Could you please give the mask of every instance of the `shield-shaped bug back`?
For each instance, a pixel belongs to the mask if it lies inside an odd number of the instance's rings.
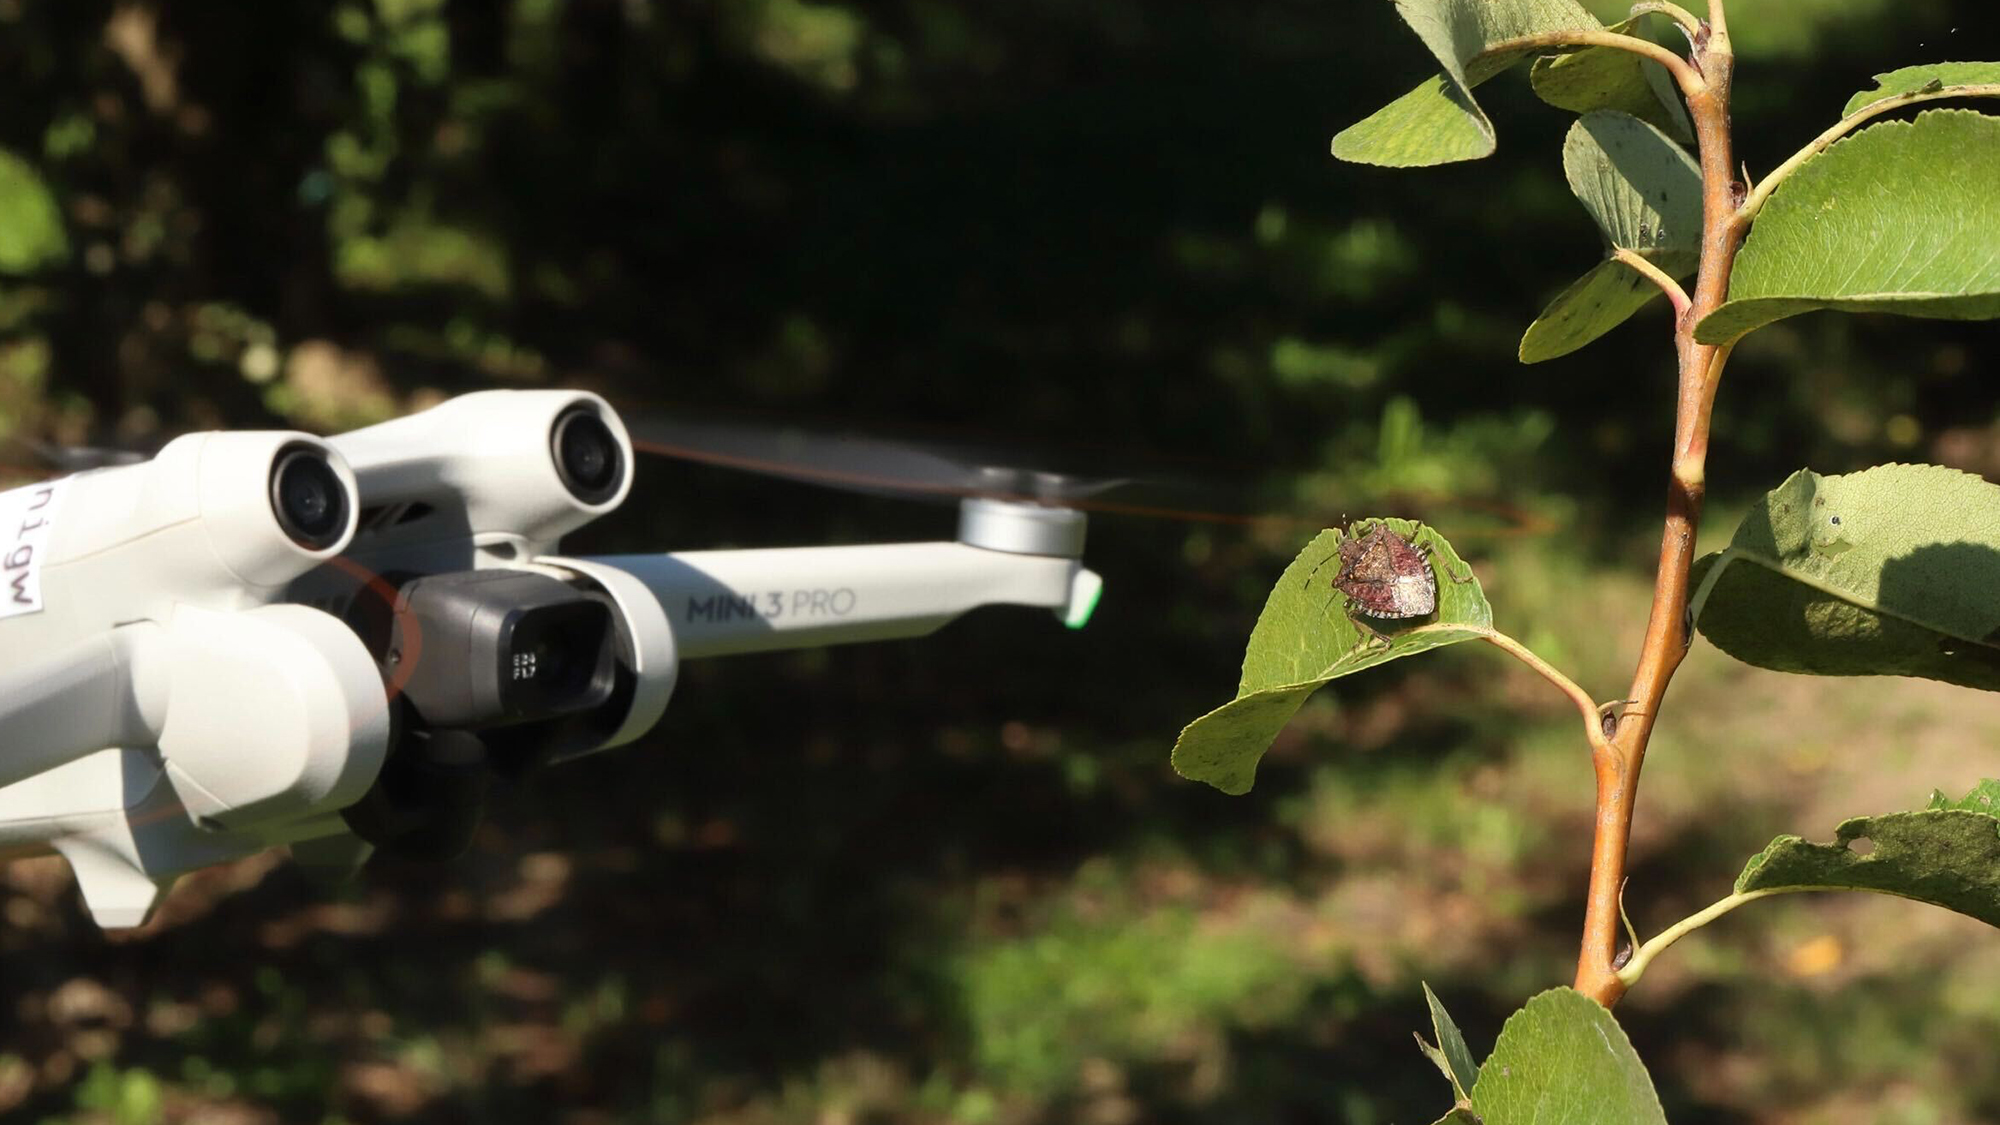
[[[1425,549],[1396,533],[1381,522],[1362,536],[1344,539],[1337,550],[1340,566],[1332,582],[1333,588],[1347,597],[1351,611],[1384,620],[1402,620],[1430,616],[1437,608],[1436,578]]]

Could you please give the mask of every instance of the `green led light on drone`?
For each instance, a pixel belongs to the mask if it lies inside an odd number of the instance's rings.
[[[1103,586],[1101,579],[1088,583],[1088,590],[1082,592],[1082,597],[1073,598],[1072,603],[1064,619],[1064,623],[1069,629],[1080,630],[1086,626],[1094,613],[1102,596]]]

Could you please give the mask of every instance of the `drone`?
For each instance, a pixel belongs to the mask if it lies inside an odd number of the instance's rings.
[[[562,553],[562,538],[621,505],[632,488],[636,441],[607,400],[582,390],[499,390],[468,393],[416,414],[324,439],[301,432],[211,432],[179,436],[146,461],[95,468],[0,493],[0,858],[58,852],[72,867],[86,910],[104,929],[141,926],[179,875],[281,846],[302,866],[333,876],[352,874],[376,851],[440,859],[464,850],[493,781],[633,742],[662,719],[682,660],[927,635],[972,609],[996,603],[1040,607],[1080,629],[1096,607],[1103,581],[1081,563],[1087,517],[1062,477],[954,466],[957,536],[949,541],[578,557]],[[710,461],[758,470],[758,458],[711,440]],[[892,474],[865,464],[846,483],[888,486]]]

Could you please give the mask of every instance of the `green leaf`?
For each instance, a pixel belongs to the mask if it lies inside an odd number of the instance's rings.
[[[1990,815],[2000,815],[2000,781],[1985,778],[1964,797],[1954,802],[1940,791],[1933,789],[1928,810],[1965,810],[1986,813]]]
[[[1699,250],[1702,215],[1702,190],[1699,169],[1690,154],[1657,128],[1627,114],[1596,110],[1579,118],[1565,138],[1564,173],[1572,189],[1611,245],[1631,250],[1651,259],[1692,269]]]
[[[1794,835],[1781,836],[1747,864],[1736,884],[1737,893],[1768,890],[1861,890],[1892,894],[1937,905],[2000,927],[2000,820],[1986,810],[2000,794],[2000,786],[1989,779],[1957,803],[1934,795],[1929,809],[1850,819],[1838,825],[1833,843],[1814,844]],[[1859,849],[1853,846],[1865,839],[1871,846]]]
[[[1363,536],[1379,522],[1418,545],[1428,545],[1437,588],[1437,610],[1433,617],[1399,627],[1383,621],[1372,635],[1357,625],[1331,584],[1338,567],[1338,548],[1345,535],[1339,530],[1322,531],[1291,563],[1273,589],[1248,642],[1237,698],[1186,726],[1175,745],[1171,759],[1178,773],[1235,795],[1250,791],[1259,758],[1308,696],[1330,680],[1409,655],[1479,637],[1491,629],[1491,610],[1475,577],[1442,536],[1429,527],[1404,519],[1356,521],[1345,534]]]
[[[1462,1103],[1466,1101],[1479,1076],[1479,1069],[1462,1034],[1426,981],[1423,986],[1437,1044],[1433,1046],[1418,1035],[1419,1049],[1436,1064],[1452,1086],[1455,1098]]]
[[[1940,319],[1984,319],[2000,316],[2000,191],[2000,119],[1968,110],[1927,111],[1911,121],[1878,124],[1847,137],[1799,167],[1766,201],[1736,259],[1727,302],[1696,325],[1697,340],[1725,344],[1766,323],[1816,309],[1886,312]]]
[[[1934,83],[1944,86],[1951,86],[2000,83],[2000,63],[1986,62],[1944,62],[1907,67],[1874,76],[1876,88],[1855,94],[1843,108],[1842,116],[1846,117],[1874,102],[1902,94],[1918,92]]]
[[[1696,138],[1674,81],[1663,65],[1630,51],[1607,47],[1592,47],[1564,55],[1546,56],[1535,61],[1529,73],[1534,92],[1546,103],[1581,114],[1599,110],[1620,112],[1650,123],[1682,143],[1692,143]],[[1608,31],[1630,35],[1637,18],[1611,26]]]
[[[1584,347],[1623,322],[1649,302],[1661,295],[1657,286],[1628,267],[1608,258],[1558,294],[1527,329],[1518,348],[1521,363],[1537,363],[1565,355]]]
[[[1678,279],[1698,266],[1702,205],[1700,171],[1688,153],[1660,130],[1627,114],[1598,111],[1585,114],[1571,128],[1564,145],[1564,169],[1571,187],[1613,247],[1631,250]],[[1618,262],[1608,259],[1556,297],[1524,335],[1519,352],[1523,363],[1541,362],[1578,349],[1620,324],[1660,292],[1654,284]]]
[[[0,149],[0,273],[27,273],[67,257],[68,245],[59,209],[52,194],[34,165],[11,153]]]
[[[1603,1006],[1574,989],[1556,988],[1537,995],[1507,1020],[1471,1094],[1471,1110],[1486,1125],[1665,1125],[1664,1115],[1648,1074],[1622,1029]]]
[[[1775,670],[1818,675],[1900,675],[2000,691],[2000,487],[1973,475],[1937,466],[1887,465],[1839,477],[1797,472],[1747,515],[1724,552],[1703,558],[1695,568],[1697,620],[1703,636],[1740,661]]]
[[[1472,89],[1530,54],[1553,53],[1547,48],[1509,47],[1507,42],[1552,31],[1601,29],[1601,23],[1575,0],[1398,0],[1397,12],[1420,37],[1443,68],[1443,73],[1334,137],[1333,154],[1342,160],[1396,167],[1424,166],[1480,158],[1492,153],[1497,145],[1492,124],[1472,97]]]

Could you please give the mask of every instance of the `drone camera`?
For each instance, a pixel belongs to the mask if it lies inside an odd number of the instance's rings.
[[[557,471],[564,485],[574,496],[588,504],[603,504],[617,495],[625,475],[622,445],[597,412],[587,405],[577,405],[560,415],[551,430],[551,446]]]
[[[357,552],[373,568],[438,573],[511,562],[550,553],[564,535],[616,508],[632,482],[632,448],[621,421],[608,403],[592,393],[569,391],[484,391],[461,396],[422,412],[337,436],[330,443],[352,467],[371,515]]]
[[[611,610],[603,601],[541,574],[508,570],[478,570],[420,577],[406,583],[400,592],[384,662],[392,681],[406,675],[403,692],[427,727],[469,730],[547,719],[593,708],[607,701],[615,685],[616,633]]]
[[[353,475],[340,454],[326,442],[300,433],[224,433],[180,439],[168,445],[150,466],[162,487],[180,474],[171,467],[182,461],[192,461],[194,496],[211,550],[238,580],[260,587],[280,587],[345,548],[355,531],[358,490]],[[157,547],[147,552],[151,564],[162,565]],[[183,440],[193,443],[184,452],[179,446]]]
[[[310,551],[322,551],[340,544],[348,527],[349,493],[322,449],[295,443],[280,450],[273,462],[269,485],[272,510],[281,529],[295,542]]]

